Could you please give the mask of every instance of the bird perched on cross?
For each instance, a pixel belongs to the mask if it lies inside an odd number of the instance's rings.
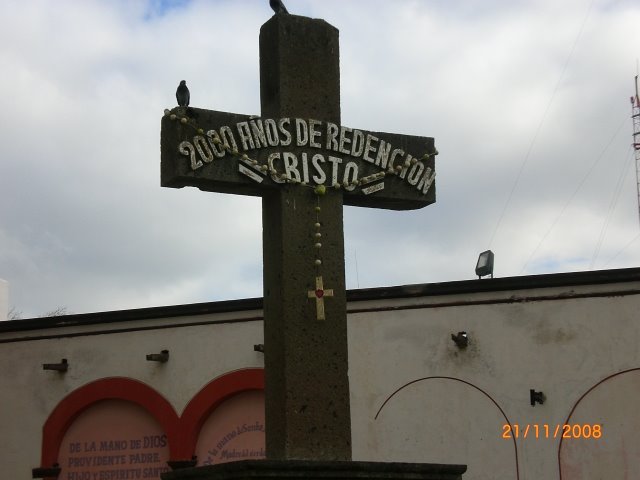
[[[184,107],[189,106],[190,98],[190,94],[189,90],[186,85],[186,81],[182,80],[179,85],[176,91],[176,98],[179,106]]]
[[[274,11],[276,14],[285,13],[283,14],[287,14],[289,13],[286,8],[282,1],[283,0],[270,0],[269,2],[271,7]]]

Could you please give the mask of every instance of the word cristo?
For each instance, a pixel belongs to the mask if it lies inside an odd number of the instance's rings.
[[[203,135],[195,135],[192,142],[182,141],[178,148],[180,153],[190,157],[192,170],[196,170],[218,158],[224,158],[229,151],[235,154],[262,149],[303,147],[342,154],[365,161],[399,177],[426,195],[435,177],[435,172],[416,157],[367,132],[317,120],[296,118],[262,119],[257,118],[209,130]],[[291,152],[277,152],[269,154],[265,170],[275,183],[284,183],[288,180],[306,183],[338,185],[343,184],[347,190],[353,190],[360,180],[358,163],[352,161],[344,162],[342,158],[326,154],[304,152],[297,155]]]

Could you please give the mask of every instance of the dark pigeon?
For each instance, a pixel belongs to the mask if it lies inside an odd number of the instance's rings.
[[[271,7],[274,11],[276,14],[285,13],[283,14],[287,14],[289,13],[281,0],[270,0],[269,2]]]
[[[182,80],[176,91],[176,98],[179,106],[184,107],[189,106],[190,98],[190,94],[189,90],[186,85],[186,81]]]

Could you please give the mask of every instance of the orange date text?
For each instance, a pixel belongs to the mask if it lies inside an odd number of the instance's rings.
[[[557,424],[553,425],[547,424],[504,424],[502,427],[502,438],[507,439],[515,438],[532,439],[547,439],[551,438],[574,439],[582,438],[587,439],[600,439],[603,433],[601,424]]]

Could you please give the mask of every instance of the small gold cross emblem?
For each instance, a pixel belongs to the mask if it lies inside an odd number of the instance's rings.
[[[317,320],[325,320],[324,297],[333,297],[334,295],[333,289],[324,289],[322,276],[318,276],[316,279],[316,289],[308,292],[308,299],[316,298],[316,302]]]

